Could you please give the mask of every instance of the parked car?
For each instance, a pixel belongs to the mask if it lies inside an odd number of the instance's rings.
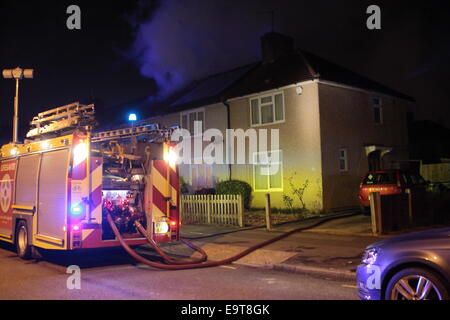
[[[364,177],[361,182],[359,190],[359,200],[363,210],[364,211],[368,212],[370,205],[370,193],[374,192],[378,192],[382,195],[396,194],[403,193],[408,189],[414,191],[421,190],[425,191],[426,187],[426,182],[419,174],[406,171],[396,170],[386,170],[382,171],[375,171],[369,172]]]
[[[357,268],[357,294],[361,299],[370,300],[448,300],[450,292],[450,228],[441,228],[398,236],[383,240],[367,247],[363,255],[361,263]]]

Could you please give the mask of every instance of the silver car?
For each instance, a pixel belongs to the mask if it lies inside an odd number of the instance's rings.
[[[363,255],[361,263],[357,268],[357,294],[361,299],[372,300],[448,300],[450,292],[450,228],[441,228],[402,235],[383,240],[367,247]]]

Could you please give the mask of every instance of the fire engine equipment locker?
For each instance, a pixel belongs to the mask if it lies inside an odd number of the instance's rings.
[[[38,214],[38,222],[37,233],[43,235],[52,237],[63,240],[64,236],[64,229],[67,206],[67,184],[69,157],[69,149],[43,153],[42,156],[39,180],[39,202],[37,210]]]

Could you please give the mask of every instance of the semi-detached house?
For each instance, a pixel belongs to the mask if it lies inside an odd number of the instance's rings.
[[[192,190],[214,187],[216,182],[232,178],[246,181],[254,188],[252,207],[264,207],[264,193],[270,193],[273,207],[285,208],[291,198],[295,207],[302,207],[301,200],[296,196],[303,192],[302,199],[307,209],[326,210],[358,206],[357,192],[361,177],[368,171],[393,167],[397,161],[408,159],[407,142],[407,112],[414,99],[303,50],[295,50],[291,37],[272,32],[262,36],[262,61],[237,68],[196,81],[159,114],[148,120],[166,126],[178,125],[193,132],[194,121],[203,121],[203,129],[216,128],[225,134],[226,128],[246,130],[250,128],[279,129],[279,148],[272,152],[277,152],[280,169],[275,175],[262,175],[258,162],[251,164],[194,164],[181,166],[181,175]],[[256,153],[253,159],[259,159]]]

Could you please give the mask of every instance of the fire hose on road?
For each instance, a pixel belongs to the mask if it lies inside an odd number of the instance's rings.
[[[139,223],[136,226],[140,232],[144,235],[149,243],[168,264],[159,263],[146,259],[134,251],[124,240],[109,213],[107,215],[107,219],[116,237],[126,252],[138,261],[149,266],[160,269],[175,270],[214,267],[231,263],[251,253],[256,250],[285,238],[295,233],[314,228],[330,221],[355,215],[355,213],[324,218],[310,225],[297,228],[265,241],[248,248],[237,254],[226,259],[218,261],[207,261],[207,253],[202,249],[185,240],[180,240],[186,245],[199,252],[202,256],[201,258],[193,260],[175,260],[169,257],[156,243],[146,231]]]
[[[167,263],[172,264],[180,265],[189,264],[194,264],[201,263],[207,260],[207,255],[205,251],[201,248],[196,246],[190,242],[180,238],[180,241],[194,250],[200,253],[202,257],[198,259],[186,260],[175,260],[171,258],[161,249],[144,228],[138,221],[135,221],[135,225],[139,232],[146,238],[149,243],[155,250]]]

